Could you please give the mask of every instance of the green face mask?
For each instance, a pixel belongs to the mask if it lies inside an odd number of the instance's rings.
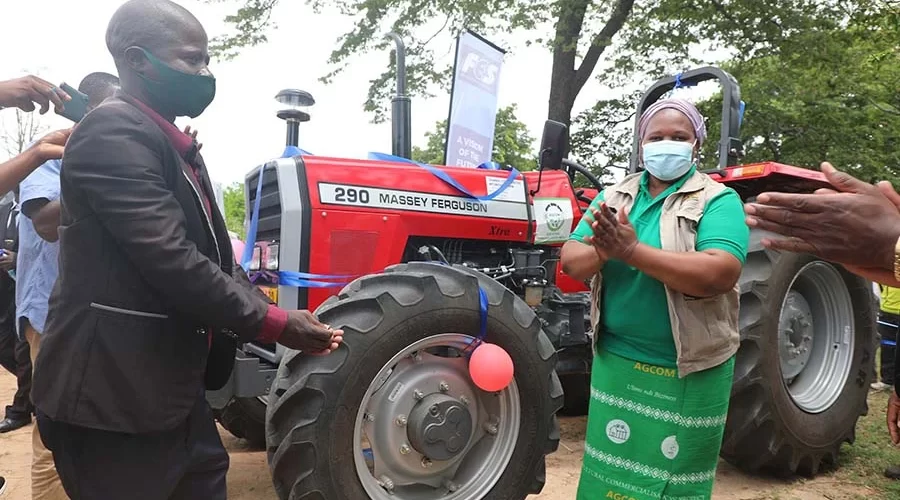
[[[193,118],[199,116],[214,99],[216,91],[216,82],[214,77],[205,75],[187,73],[174,69],[161,61],[148,51],[140,47],[136,47],[142,51],[156,71],[159,78],[155,80],[139,74],[144,83],[144,88],[151,99],[158,110],[176,116],[187,116]]]

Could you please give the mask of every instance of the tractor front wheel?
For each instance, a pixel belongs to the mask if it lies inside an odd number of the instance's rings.
[[[557,449],[559,437],[555,414],[563,403],[563,393],[555,371],[556,354],[533,311],[518,297],[494,280],[468,269],[425,263],[395,265],[382,273],[357,279],[315,311],[322,322],[344,330],[344,345],[328,356],[306,356],[294,351],[284,357],[274,380],[267,416],[268,457],[276,492],[281,499],[320,498],[324,499],[427,500],[521,499],[542,489],[545,479],[545,456]],[[515,369],[514,381],[506,389],[490,393],[479,390],[469,379],[465,352],[480,330],[479,288],[485,291],[488,301],[486,341],[502,346],[512,357]]]

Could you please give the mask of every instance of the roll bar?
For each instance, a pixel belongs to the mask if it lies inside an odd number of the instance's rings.
[[[657,81],[645,92],[638,105],[635,120],[633,145],[629,169],[629,173],[637,172],[639,168],[639,156],[640,138],[638,134],[641,114],[667,92],[678,87],[693,86],[701,82],[715,79],[719,80],[723,94],[721,135],[718,149],[719,153],[718,169],[707,170],[706,173],[715,173],[726,167],[736,165],[743,154],[743,146],[739,136],[741,117],[741,101],[739,84],[733,76],[717,67],[707,66],[688,71],[675,76],[665,77]]]

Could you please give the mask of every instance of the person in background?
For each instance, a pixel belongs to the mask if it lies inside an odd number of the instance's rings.
[[[821,169],[832,188],[819,189],[814,194],[761,193],[755,202],[745,205],[747,225],[783,236],[764,238],[760,241],[765,247],[776,250],[813,254],[823,259],[841,264],[850,271],[865,278],[887,286],[900,288],[900,196],[886,180],[873,185],[836,170],[829,162],[822,162]],[[900,349],[895,349],[893,389],[890,393],[887,411],[887,426],[893,445],[900,445],[900,373],[896,368],[900,363]],[[883,471],[886,477],[900,480],[900,466],[893,466]]]
[[[58,87],[36,76],[30,75],[16,79],[0,81],[0,110],[10,107],[16,107],[28,113],[36,109],[35,103],[40,105],[40,114],[46,113],[52,103],[57,112],[64,110],[64,102],[71,100],[71,97]],[[71,133],[70,128],[49,133],[31,145],[18,155],[7,161],[0,163],[0,193],[12,191],[21,181],[36,168],[45,162],[55,158],[60,158],[66,141]]]
[[[63,111],[64,103],[72,99],[69,95],[56,86],[36,76],[29,75],[19,78],[0,82],[0,109],[15,107],[25,112],[30,112],[36,109],[35,103],[39,105],[41,114],[46,113],[52,104],[57,111]],[[0,192],[9,192],[30,173],[46,161],[61,158],[64,147],[72,129],[65,129],[52,132],[46,135],[18,155],[7,161],[0,163]],[[7,481],[0,475],[0,495],[6,489]]]
[[[3,245],[0,249],[0,364],[17,378],[17,388],[11,405],[6,406],[4,419],[0,421],[0,434],[12,431],[27,426],[32,422],[33,408],[30,395],[32,374],[32,365],[27,342],[17,336],[15,323],[16,313],[15,302],[16,280],[15,282],[16,257],[18,249],[18,221],[19,208],[15,191],[4,196],[0,205],[0,241]]]
[[[235,262],[223,217],[213,198],[209,175],[194,138],[174,126],[176,116],[198,117],[215,98],[216,81],[209,70],[208,38],[201,24],[189,11],[169,0],[128,0],[117,9],[107,27],[106,42],[121,81],[121,89],[86,116],[72,132],[60,172],[59,276],[50,295],[50,307],[35,366],[32,392],[41,437],[50,450],[67,494],[74,500],[113,499],[145,500],[180,499],[218,500],[227,498],[226,477],[229,461],[205,398],[206,390],[221,388],[231,376],[237,341],[258,340],[325,356],[341,346],[343,332],[322,324],[309,311],[286,311],[272,304]]]
[[[20,250],[18,256],[18,285],[16,293],[16,325],[19,335],[25,338],[31,347],[32,360],[36,359],[39,352],[47,318],[49,296],[58,275],[58,227],[60,223],[60,160],[56,159],[44,163],[20,184],[20,200],[23,216],[20,221]],[[67,498],[54,464],[52,453],[46,448],[40,436],[39,430],[35,427],[32,442],[33,451],[32,470],[32,496],[34,500]],[[88,113],[113,95],[119,83],[118,77],[107,73],[97,72],[84,76],[77,89],[88,96]]]
[[[704,120],[694,105],[682,99],[667,99],[652,104],[641,116],[639,129],[641,164],[645,172],[629,175],[619,183],[600,192],[562,249],[561,262],[565,273],[580,281],[591,277],[592,317],[595,345],[588,424],[584,460],[577,497],[584,500],[616,497],[655,500],[666,498],[710,498],[724,430],[739,339],[737,282],[746,257],[749,235],[738,194],[697,170],[697,158],[706,134]],[[622,463],[636,464],[624,469]],[[685,421],[698,422],[687,427]]]
[[[873,390],[892,390],[895,376],[895,361],[897,334],[900,329],[900,288],[880,284],[880,299],[878,321],[878,330],[880,338],[880,381],[874,382],[871,386]]]

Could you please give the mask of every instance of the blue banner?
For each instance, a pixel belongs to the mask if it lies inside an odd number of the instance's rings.
[[[475,168],[480,165],[491,161],[496,117],[498,106],[498,92],[500,71],[505,51],[472,32],[465,30],[458,37],[445,149],[445,165],[450,166]]]

